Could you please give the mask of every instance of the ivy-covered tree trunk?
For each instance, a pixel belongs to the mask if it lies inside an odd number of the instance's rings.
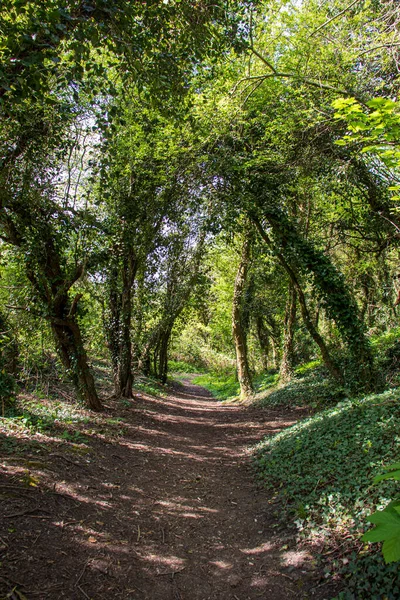
[[[108,274],[108,295],[107,310],[104,325],[112,363],[115,393],[117,397],[131,398],[133,382],[132,353],[131,327],[132,317],[132,291],[138,266],[133,249],[126,248],[121,256],[114,255]]]
[[[264,371],[268,370],[269,366],[269,361],[270,341],[268,333],[265,328],[262,316],[258,315],[256,319],[256,325],[257,337],[261,353],[261,362]]]
[[[132,291],[137,269],[137,262],[133,252],[128,252],[124,257],[124,261],[122,269],[122,283],[121,306],[121,320],[119,368],[119,394],[123,397],[129,398],[132,397],[133,374],[132,369],[132,349],[131,332],[132,310]]]
[[[103,324],[108,348],[110,355],[112,367],[114,386],[116,393],[119,388],[119,341],[121,304],[120,300],[120,296],[118,288],[118,267],[115,262],[111,264],[109,272],[109,279],[108,283],[106,308],[103,312]]]
[[[152,367],[154,375],[164,383],[167,379],[168,363],[168,350],[170,338],[176,321],[184,309],[191,295],[199,275],[199,268],[204,249],[206,230],[202,229],[199,234],[196,246],[191,249],[191,256],[182,255],[181,238],[176,238],[179,242],[176,253],[171,257],[169,272],[166,288],[165,299],[158,322],[148,336],[142,347],[139,366],[145,374],[149,374]]]
[[[158,325],[152,332],[146,342],[141,349],[141,352],[139,362],[139,369],[147,376],[153,372],[154,376],[158,378],[158,372],[157,351],[159,343],[159,339],[162,331],[163,322],[161,321]]]
[[[167,379],[168,367],[168,349],[172,328],[168,328],[160,334],[158,342],[156,347],[154,351],[154,371],[156,376],[162,383],[166,383]]]
[[[301,270],[312,275],[314,287],[329,317],[333,318],[348,349],[352,367],[352,373],[350,383],[354,389],[369,391],[374,388],[376,383],[371,350],[368,341],[365,336],[364,326],[360,318],[357,306],[346,286],[342,276],[324,253],[316,249],[299,234],[283,213],[272,209],[266,212],[265,216],[274,232],[274,242],[268,236],[257,217],[252,215],[253,220],[261,236],[273,250],[290,277],[296,289],[304,322],[314,340],[320,348],[323,359],[331,374],[339,381],[343,382],[343,375],[328,351],[327,347],[314,325],[307,309],[305,298],[296,274],[296,270]]]
[[[18,362],[19,350],[17,341],[12,327],[6,315],[0,311],[0,369],[12,376],[16,375],[18,367]]]
[[[254,392],[248,363],[246,331],[243,322],[243,307],[245,290],[248,270],[250,262],[251,246],[251,240],[247,236],[243,243],[241,257],[235,281],[234,290],[232,312],[232,330],[235,347],[236,355],[237,372],[242,398],[250,397]]]
[[[80,328],[76,316],[81,294],[77,294],[71,303],[69,296],[69,292],[74,284],[81,278],[84,272],[84,264],[75,265],[71,272],[64,266],[55,235],[48,214],[43,210],[38,211],[35,220],[26,206],[16,203],[13,207],[14,213],[19,217],[15,221],[11,214],[3,209],[0,213],[4,234],[2,238],[25,253],[25,264],[26,274],[45,312],[44,316],[49,321],[59,356],[75,386],[78,397],[82,399],[88,408],[99,411],[102,407],[95,386],[94,379],[90,369],[84,347]]]
[[[282,358],[280,366],[280,378],[283,383],[288,382],[293,377],[294,371],[294,338],[296,318],[296,304],[297,296],[295,287],[292,282],[290,282],[288,291],[289,295],[286,307],[284,321],[283,345],[282,352]]]
[[[280,362],[280,349],[277,342],[274,337],[271,337],[272,360],[272,367],[274,370],[278,370]]]
[[[271,350],[271,362],[273,370],[278,370],[281,362],[281,340],[282,336],[281,329],[278,323],[275,319],[270,313],[264,316],[264,320],[266,323],[267,332],[270,336]]]
[[[297,292],[300,307],[303,321],[310,335],[320,350],[323,361],[331,376],[340,384],[344,384],[344,377],[342,372],[331,355],[327,346],[323,338],[318,331],[317,327],[314,324],[312,318],[308,309],[304,293],[292,269],[287,264],[288,271]],[[282,263],[284,267],[284,262],[282,262]]]
[[[97,393],[93,376],[88,364],[86,352],[83,343],[79,326],[73,313],[69,312],[67,316],[61,318],[55,317],[50,318],[51,327],[58,351],[60,357],[64,367],[71,376],[79,397],[80,397],[87,407],[96,411],[101,410],[102,406]]]
[[[167,320],[160,322],[157,328],[153,332],[153,334],[148,341],[142,353],[140,366],[145,375],[149,375],[152,369],[153,375],[163,383],[166,383],[168,371],[168,349],[175,317]]]

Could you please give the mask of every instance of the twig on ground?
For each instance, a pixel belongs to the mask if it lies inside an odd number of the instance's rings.
[[[88,565],[88,561],[87,560],[75,584],[75,587],[79,587],[79,583],[81,580],[85,572]]]
[[[74,402],[74,396],[66,393],[59,389],[57,389],[57,393],[58,393],[62,396],[67,400],[70,402]]]
[[[76,586],[79,590],[87,599],[88,600],[90,600],[90,598],[82,588],[82,587],[78,585],[79,586]]]
[[[61,454],[56,453],[52,453],[48,456],[59,458],[60,458],[70,464],[80,467],[84,467],[86,466],[82,464],[72,460]]]
[[[37,508],[32,509],[19,512],[8,515],[4,515],[4,518],[12,518],[19,517],[27,515],[28,516],[32,516],[32,512],[33,513],[40,511],[44,512],[49,514],[49,511],[37,507]],[[49,518],[51,517],[39,516],[36,518]]]
[[[65,527],[70,525],[79,523],[79,521],[75,520],[71,520],[73,521],[62,522],[62,526],[61,524],[62,530]]]
[[[169,575],[173,577],[177,574],[181,573],[186,567],[184,566],[180,568],[173,571],[162,572],[160,573],[156,573],[156,576],[169,576]]]
[[[133,588],[143,594],[144,593],[142,589],[138,587],[133,584],[131,584]],[[129,593],[134,590],[129,589],[125,590]]]

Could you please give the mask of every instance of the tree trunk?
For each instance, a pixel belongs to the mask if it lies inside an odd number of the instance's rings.
[[[158,368],[159,364],[158,358],[159,360],[159,341],[153,351],[153,371],[154,377],[158,379],[159,377],[159,372]]]
[[[289,275],[297,291],[303,318],[308,329],[313,338],[319,346],[327,366],[336,379],[343,382],[343,376],[333,360],[329,358],[329,352],[320,335],[314,326],[307,309],[304,296],[296,276],[296,270],[302,270],[312,275],[313,283],[321,298],[325,309],[329,317],[334,319],[344,342],[347,346],[352,365],[352,376],[349,382],[355,390],[368,391],[376,387],[376,377],[371,349],[365,334],[364,325],[360,319],[357,305],[344,283],[343,277],[324,253],[314,247],[300,235],[284,214],[277,210],[266,211],[266,218],[273,229],[277,241],[273,243],[263,228],[258,218],[253,213],[252,218],[261,236],[272,249]]]
[[[151,371],[151,359],[149,355],[145,355],[147,356],[143,358],[143,362],[141,363],[142,367],[143,373],[145,376],[149,376]]]
[[[131,248],[126,248],[121,257],[115,256],[109,272],[108,297],[108,315],[104,324],[112,363],[114,380],[115,396],[131,398],[133,393],[132,350],[131,332],[132,310],[132,290],[138,265],[134,254]]]
[[[237,374],[241,392],[241,398],[246,398],[251,396],[254,392],[248,363],[247,346],[246,331],[243,325],[242,317],[245,288],[250,260],[251,242],[247,236],[243,244],[241,257],[235,281],[232,314],[232,330],[236,353]]]
[[[114,264],[110,268],[109,277],[108,298],[107,307],[103,314],[103,324],[112,366],[114,387],[117,397],[119,394],[119,352],[120,346],[119,342],[120,324],[121,302],[120,295],[118,289],[118,267]]]
[[[185,273],[179,269],[180,255],[176,257],[171,266],[171,275],[167,283],[165,301],[163,305],[159,320],[151,332],[142,348],[139,364],[139,368],[146,369],[151,363],[150,357],[153,352],[153,358],[152,362],[155,376],[165,383],[167,378],[168,364],[168,348],[169,342],[175,322],[184,309],[189,299],[199,274],[199,268],[201,259],[203,255],[206,232],[204,228],[201,232],[190,262],[186,262],[186,266]]]
[[[267,372],[269,365],[269,359],[270,341],[268,333],[265,329],[262,316],[258,315],[256,319],[256,324],[257,336],[261,353],[261,361],[263,370]]]
[[[279,370],[279,366],[281,361],[281,341],[282,337],[281,328],[276,321],[274,317],[270,314],[266,314],[264,317],[268,327],[268,332],[270,336],[271,347],[272,353],[272,368],[275,370]]]
[[[63,364],[66,369],[71,375],[78,394],[88,408],[98,411],[103,408],[97,394],[93,376],[88,365],[87,356],[84,348],[79,326],[73,316],[63,319],[51,318],[51,327],[58,351]]]
[[[303,321],[312,338],[320,349],[322,358],[326,366],[332,377],[338,381],[342,386],[344,383],[344,378],[341,371],[331,356],[327,346],[314,324],[308,309],[304,293],[296,276],[292,268],[288,264],[282,255],[280,253],[278,257],[282,265],[289,275],[293,286],[297,294],[300,306]]]
[[[132,372],[132,352],[131,331],[132,309],[132,288],[136,274],[137,266],[135,259],[132,253],[128,253],[130,254],[124,258],[124,262],[122,270],[121,318],[120,327],[121,327],[120,336],[119,369],[119,376],[118,380],[119,388],[118,392],[121,397],[132,398],[133,373]]]
[[[158,362],[159,366],[158,371],[159,371],[158,376],[162,383],[166,383],[167,379],[168,367],[168,347],[171,334],[171,330],[166,330],[162,335],[160,339],[159,347]]]
[[[285,311],[284,324],[284,332],[282,354],[282,358],[280,368],[280,378],[281,382],[286,383],[291,380],[294,374],[294,339],[296,315],[296,301],[297,297],[296,290],[291,281],[289,284],[289,296]]]
[[[11,326],[6,316],[0,311],[0,368],[5,370],[3,371],[12,376],[16,376],[18,369],[18,363],[19,351],[18,344]]]
[[[321,335],[320,335],[313,322],[307,306],[304,294],[298,282],[295,284],[299,300],[303,321],[308,331],[315,342],[318,346],[321,352],[321,355],[325,365],[333,378],[337,380],[340,384],[344,385],[344,378],[341,371],[331,356],[329,351]]]
[[[272,365],[274,370],[278,370],[280,361],[279,357],[280,353],[280,349],[275,338],[271,337],[272,357]]]

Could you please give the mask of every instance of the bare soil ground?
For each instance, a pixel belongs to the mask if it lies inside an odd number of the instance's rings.
[[[22,599],[117,600],[273,600],[299,598],[328,598],[326,587],[318,582],[312,557],[305,551],[296,550],[292,531],[277,533],[276,507],[268,503],[268,494],[256,486],[248,448],[266,435],[271,435],[302,417],[301,411],[259,411],[238,405],[224,405],[212,399],[207,391],[188,382],[171,389],[165,398],[142,394],[129,402],[109,401],[103,418],[87,413],[92,418],[75,434],[75,441],[43,434],[0,436],[0,598]]]

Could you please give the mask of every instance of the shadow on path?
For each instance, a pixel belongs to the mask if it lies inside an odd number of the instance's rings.
[[[240,406],[226,406],[212,399],[207,391],[188,382],[173,389],[167,397],[159,398],[141,395],[122,410],[120,404],[115,411],[122,416],[120,436],[110,441],[102,438],[102,430],[92,430],[89,454],[57,461],[57,444],[47,446],[45,457],[28,471],[35,474],[38,484],[21,486],[22,474],[26,471],[12,455],[4,458],[0,490],[3,512],[0,522],[0,549],[5,555],[0,583],[0,593],[20,584],[27,598],[75,599],[206,600],[235,600],[308,598],[309,576],[307,566],[309,557],[300,553],[282,552],[283,541],[275,536],[275,518],[269,512],[266,493],[256,489],[249,459],[248,446],[296,421],[296,412],[256,411]]]

